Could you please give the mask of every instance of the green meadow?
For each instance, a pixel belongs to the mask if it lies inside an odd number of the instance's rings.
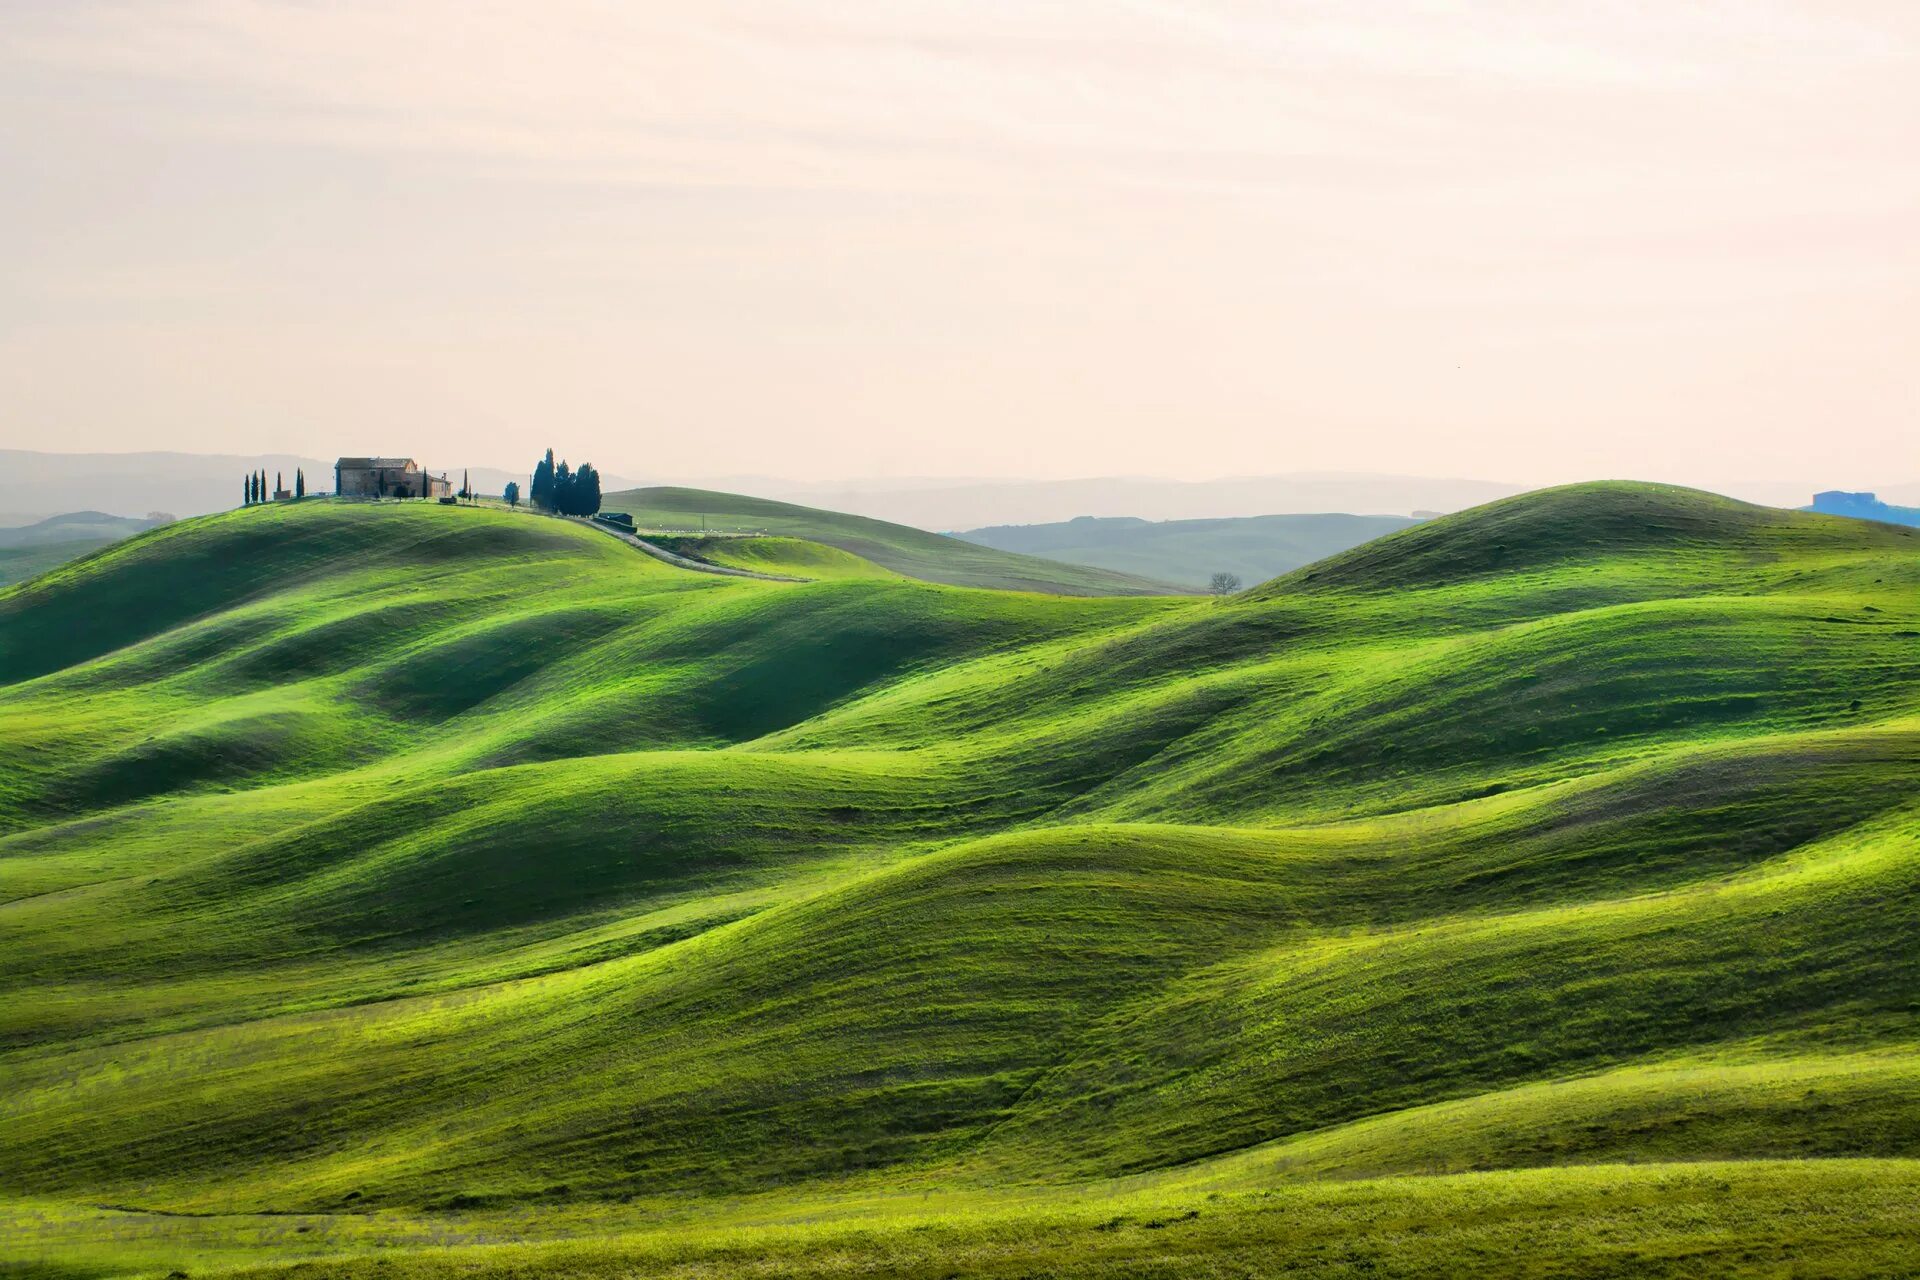
[[[260,506],[156,528],[0,592],[0,1276],[605,1277],[1878,1276],[1920,1274],[1920,530],[1756,507],[1673,487],[1601,483],[1540,492],[1420,524],[1220,601],[832,513],[682,489],[608,496],[676,553],[770,578],[691,573],[579,523],[487,507],[311,501]]]

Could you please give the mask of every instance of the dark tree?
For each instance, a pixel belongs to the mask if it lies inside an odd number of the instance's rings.
[[[546,509],[554,509],[556,472],[553,451],[550,447],[532,473],[529,491],[529,500],[534,506]]]
[[[285,489],[283,473],[277,471],[275,477],[275,484],[273,494],[276,497]]]
[[[1241,579],[1236,575],[1229,572],[1218,572],[1211,576],[1209,589],[1212,594],[1223,597],[1234,594],[1242,587]]]
[[[306,492],[303,468],[296,468],[295,495],[296,498],[303,498]]]
[[[472,498],[469,473],[466,469],[463,469],[463,481],[461,490],[459,495],[462,499],[470,502]]]
[[[601,507],[600,480],[596,469],[589,463],[583,463],[573,476],[570,494],[569,514],[591,516],[597,513]]]
[[[600,478],[591,464],[584,463],[577,472],[564,460],[554,464],[553,452],[550,448],[532,475],[528,497],[533,505],[552,512],[569,515],[592,515],[599,511],[601,503]],[[518,493],[516,485],[514,497],[510,502],[517,500]]]
[[[502,497],[504,502],[510,507],[516,507],[519,501],[520,491],[517,481],[507,481],[504,487]]]

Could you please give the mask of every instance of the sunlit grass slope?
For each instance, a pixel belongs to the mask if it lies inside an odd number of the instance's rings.
[[[700,546],[806,582],[719,577],[672,568],[581,525],[508,511],[313,502],[234,512],[152,532],[0,596],[0,1253],[62,1276],[324,1262],[329,1274],[1366,1274],[1897,1274],[1912,1262],[1920,1131],[1920,543],[1906,530],[1760,509],[1653,485],[1591,485],[1530,495],[1422,525],[1225,602],[971,590],[910,580],[790,532]]]
[[[955,585],[1074,595],[1179,593],[1182,587],[1129,573],[1008,552],[890,522],[743,495],[676,487],[653,487],[606,494],[605,509],[629,512],[642,530],[763,534],[824,544],[918,580]]]
[[[884,578],[902,576],[876,563],[826,543],[796,537],[741,535],[687,535],[651,534],[650,542],[695,561],[733,568],[815,580],[853,578]]]

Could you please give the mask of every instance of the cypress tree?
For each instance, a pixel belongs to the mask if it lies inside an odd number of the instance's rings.
[[[276,497],[284,488],[284,482],[283,473],[276,471],[275,484],[273,494]]]
[[[537,464],[531,478],[528,495],[531,504],[539,508],[553,509],[555,505],[555,467],[552,448],[548,448],[543,459]]]
[[[596,469],[589,463],[584,463],[574,475],[570,493],[572,514],[591,516],[597,514],[601,507],[600,480]]]
[[[295,498],[304,498],[306,490],[305,491],[304,473],[303,468],[296,468]]]

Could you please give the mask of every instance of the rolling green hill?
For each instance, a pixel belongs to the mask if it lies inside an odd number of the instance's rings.
[[[630,513],[640,529],[672,533],[745,533],[808,541],[836,548],[910,578],[941,584],[1070,595],[1131,595],[1179,593],[1183,588],[1129,573],[996,550],[958,539],[884,521],[754,497],[687,488],[655,487],[606,494],[603,509]]]
[[[288,503],[178,523],[0,594],[0,1251],[17,1275],[684,1276],[781,1275],[1897,1275],[1920,1263],[1920,537],[1913,530],[1746,506],[1683,489],[1610,483],[1534,493],[1416,526],[1223,601],[973,590],[879,572],[792,529],[680,548],[812,580],[743,579],[677,570],[579,524],[496,510],[417,504]]]
[[[1083,517],[1051,524],[993,526],[956,533],[956,537],[990,547],[1181,584],[1196,591],[1206,589],[1213,573],[1230,573],[1253,585],[1417,523],[1408,517],[1335,514],[1284,514],[1251,517],[1150,521],[1129,517]]]

